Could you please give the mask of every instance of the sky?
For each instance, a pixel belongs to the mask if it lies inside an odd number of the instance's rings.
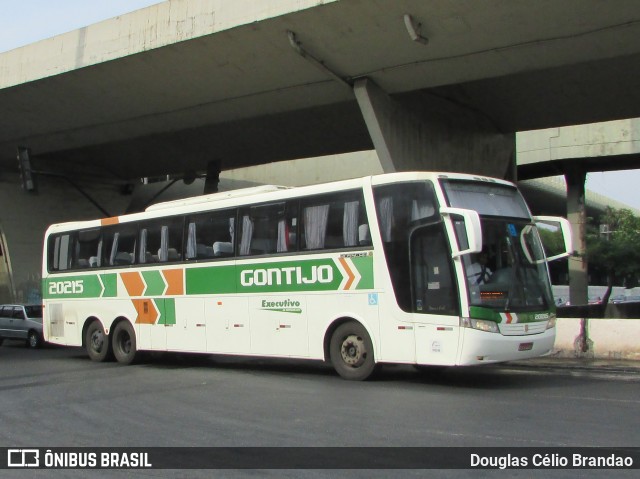
[[[0,9],[3,13],[0,17],[0,53],[43,39],[80,28],[97,22],[149,6],[161,2],[157,0],[25,0],[17,2],[13,0],[0,0]],[[587,180],[587,188],[640,210],[640,170],[625,171],[602,173],[589,173]]]
[[[587,177],[586,188],[640,210],[640,170],[627,170],[623,171],[589,173]]]
[[[162,2],[158,0],[24,0],[20,1],[10,0],[0,0],[0,53],[40,40],[64,33],[155,4]]]

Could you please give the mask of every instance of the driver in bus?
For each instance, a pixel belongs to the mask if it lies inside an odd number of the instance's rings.
[[[486,251],[482,251],[476,255],[473,262],[469,266],[467,270],[467,280],[470,285],[481,285],[486,283],[489,281],[493,271],[487,266],[488,259],[488,255]]]

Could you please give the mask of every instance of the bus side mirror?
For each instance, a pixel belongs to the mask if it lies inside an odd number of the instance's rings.
[[[545,250],[550,255],[545,259],[549,262],[572,255],[573,249],[571,226],[568,220],[562,217],[546,216],[534,216],[534,220],[536,225]]]
[[[443,207],[439,210],[442,215],[451,217],[452,221],[454,225],[457,242],[452,243],[452,257],[456,257],[469,254],[478,253],[482,252],[482,231],[480,217],[477,211],[468,209]],[[456,225],[458,221],[458,225],[461,219],[464,227],[460,228]]]

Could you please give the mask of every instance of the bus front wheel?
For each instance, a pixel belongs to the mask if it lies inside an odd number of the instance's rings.
[[[113,332],[113,350],[115,358],[119,363],[126,364],[130,364],[134,361],[137,351],[135,333],[130,323],[125,320],[118,323]]]
[[[372,342],[365,328],[359,323],[351,321],[339,326],[332,335],[330,345],[330,358],[334,368],[342,378],[350,380],[365,380],[374,372],[375,364]]]
[[[91,360],[98,362],[105,361],[109,355],[109,337],[105,333],[103,328],[100,322],[96,320],[93,320],[87,329],[85,337],[85,345],[87,353]]]

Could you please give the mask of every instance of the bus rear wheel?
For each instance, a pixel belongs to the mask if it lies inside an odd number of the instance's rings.
[[[113,332],[113,352],[116,359],[119,363],[126,364],[130,364],[134,362],[137,353],[135,333],[130,323],[125,320],[118,323]]]
[[[373,351],[373,344],[366,330],[361,324],[354,321],[350,321],[339,326],[332,335],[330,345],[330,358],[334,368],[342,378],[350,380],[364,380],[370,377],[375,368],[375,363]]]
[[[108,358],[110,345],[108,335],[106,335],[100,322],[96,320],[93,320],[87,329],[85,337],[85,348],[91,360],[98,362],[103,362]]]

